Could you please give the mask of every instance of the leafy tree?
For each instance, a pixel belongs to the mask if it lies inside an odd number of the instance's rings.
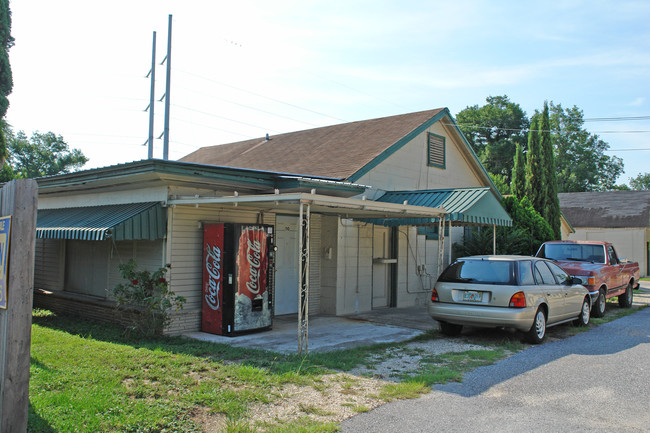
[[[549,112],[548,104],[545,100],[543,110],[541,115],[540,132],[540,145],[542,158],[542,162],[545,172],[545,182],[546,192],[542,209],[542,213],[544,217],[548,222],[553,230],[556,239],[561,239],[560,207],[557,192],[557,180],[554,153],[553,146],[551,140]]]
[[[650,190],[650,173],[644,173],[630,179],[630,187],[634,190]]]
[[[533,116],[529,133],[528,144],[527,162],[526,167],[526,195],[530,200],[535,210],[543,214],[546,194],[546,171],[543,165],[541,146],[539,140],[539,113],[536,112]]]
[[[14,39],[11,35],[11,12],[9,6],[9,0],[0,0],[0,120],[4,120],[9,104],[7,97],[11,92],[13,87],[13,81],[9,58],[9,49],[14,45]],[[0,129],[0,166],[3,165],[7,157],[7,151],[6,138]]]
[[[8,138],[9,161],[10,168],[4,168],[0,176],[13,174],[14,178],[33,178],[71,172],[82,167],[88,160],[79,149],[70,149],[61,135],[57,135],[52,132],[42,133],[34,132],[29,139],[22,130],[15,134],[7,127],[3,130]]]
[[[623,160],[615,156],[608,156],[603,153],[609,149],[609,144],[602,140],[596,134],[591,134],[583,128],[584,122],[583,111],[576,107],[564,109],[561,104],[555,105],[550,102],[550,122],[552,139],[556,155],[558,192],[577,192],[611,190],[615,188],[616,179],[623,173]]]
[[[456,117],[457,124],[489,173],[504,175],[509,183],[512,172],[516,145],[520,144],[525,147],[526,143],[526,134],[529,124],[526,114],[519,105],[510,101],[508,97],[504,96],[490,96],[486,98],[487,104],[481,107],[477,105],[466,108],[458,113]]]
[[[526,165],[524,157],[522,145],[517,144],[516,149],[514,163],[511,186],[511,190],[512,194],[519,198],[523,198],[525,196],[526,186]]]
[[[492,181],[498,189],[499,193],[503,195],[507,195],[511,194],[510,186],[508,183],[507,179],[504,175],[488,173]]]

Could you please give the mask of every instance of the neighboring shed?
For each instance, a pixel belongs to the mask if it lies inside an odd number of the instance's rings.
[[[562,212],[575,230],[575,233],[567,235],[570,240],[592,240],[607,241],[613,243],[620,257],[625,257],[632,261],[637,261],[640,266],[642,276],[648,275],[649,262],[650,216],[650,191],[611,191],[607,192],[594,192],[562,193],[558,194]]]

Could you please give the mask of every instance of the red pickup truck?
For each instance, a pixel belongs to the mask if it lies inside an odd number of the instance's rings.
[[[606,300],[618,296],[620,307],[629,308],[632,304],[634,287],[639,285],[640,271],[638,263],[634,262],[630,263],[619,260],[613,245],[607,242],[591,241],[550,241],[543,244],[535,256],[551,259],[557,262],[559,266],[572,276],[582,280],[582,285],[589,290],[592,301],[592,316],[601,317],[605,314]]]

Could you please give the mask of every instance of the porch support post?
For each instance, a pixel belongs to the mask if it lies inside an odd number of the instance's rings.
[[[496,224],[493,224],[493,254],[496,255]]]
[[[439,254],[438,255],[437,274],[436,278],[441,275],[444,256],[444,241],[445,237],[444,235],[445,221],[445,217],[443,213],[439,218],[439,225],[438,229],[439,235],[438,250]]]
[[[450,218],[449,223],[449,242],[448,240],[449,246],[449,260],[448,264],[451,264],[452,260],[452,248],[453,244],[452,239],[452,221]]]
[[[308,354],[308,336],[309,290],[309,261],[310,239],[310,204],[306,203],[306,209],[304,203],[300,203],[299,214],[299,281],[298,326],[299,330],[298,341],[299,346],[298,351],[299,355]]]

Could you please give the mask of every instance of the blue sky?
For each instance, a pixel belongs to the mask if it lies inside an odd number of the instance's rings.
[[[173,15],[170,159],[176,159],[200,147],[334,124],[444,107],[455,114],[469,105],[483,105],[488,95],[507,95],[530,115],[547,100],[566,107],[579,106],[587,119],[615,118],[608,122],[588,120],[584,126],[610,144],[611,154],[623,158],[626,170],[619,183],[650,169],[650,1],[453,1],[298,1],[149,1],[145,0],[100,2],[68,0],[11,1],[15,45],[9,53],[15,82],[7,118],[15,130],[56,132],[90,158],[87,169],[147,158],[148,114],[143,111],[149,100],[150,82],[145,77],[151,66],[152,32],[157,31],[157,63],[166,55],[168,14]],[[165,85],[165,66],[156,67],[156,98],[163,96]],[[157,101],[155,135],[162,133],[164,104]],[[162,140],[156,140],[154,157],[162,156]],[[647,117],[641,120],[624,120],[630,117]]]

